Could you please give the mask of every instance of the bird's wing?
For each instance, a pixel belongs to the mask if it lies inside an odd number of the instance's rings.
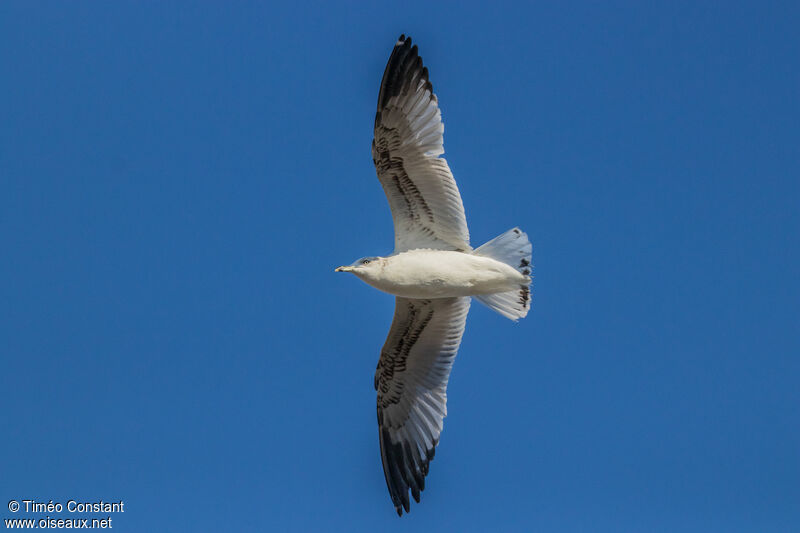
[[[416,46],[411,46],[411,39],[401,35],[393,50],[384,73],[379,94],[372,148],[372,154],[378,176],[389,202],[395,227],[395,253],[419,248],[470,251],[468,228],[460,193],[445,159],[439,157],[443,152],[443,125],[437,99],[434,93]]]
[[[394,318],[376,370],[377,412],[383,468],[389,492],[398,514],[409,511],[409,488],[417,503],[440,435],[446,411],[446,389],[450,372],[460,344],[471,299],[467,297],[422,300],[397,297]]]

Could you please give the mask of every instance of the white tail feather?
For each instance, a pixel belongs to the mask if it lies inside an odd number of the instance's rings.
[[[528,276],[527,281],[516,290],[479,296],[475,296],[479,301],[498,313],[512,320],[517,320],[526,316],[530,307],[530,290],[532,265],[531,261],[532,251],[532,246],[526,234],[518,228],[513,228],[486,243],[475,250],[474,254],[489,257],[512,266],[524,275]]]

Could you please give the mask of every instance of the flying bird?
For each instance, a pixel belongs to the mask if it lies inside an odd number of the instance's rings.
[[[443,126],[441,115],[428,73],[411,38],[401,35],[391,54],[379,90],[372,154],[378,178],[389,201],[395,232],[395,247],[392,255],[364,257],[349,265],[336,268],[335,272],[350,272],[373,287],[396,296],[394,319],[379,359],[373,383],[377,391],[377,413],[382,463],[388,490],[398,515],[410,511],[409,491],[418,504],[446,415],[446,389],[451,368],[458,351],[472,297],[509,319],[517,320],[526,316],[530,307],[531,261],[532,247],[526,234],[516,227],[475,249],[471,248],[465,214],[459,191],[443,154]]]

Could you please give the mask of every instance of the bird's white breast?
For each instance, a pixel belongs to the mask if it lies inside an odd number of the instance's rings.
[[[510,266],[490,258],[463,252],[432,250],[413,250],[384,258],[380,269],[373,269],[358,276],[371,285],[385,292],[403,297],[424,299],[489,294],[517,289],[527,278]]]

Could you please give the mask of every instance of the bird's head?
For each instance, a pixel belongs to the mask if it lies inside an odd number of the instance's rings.
[[[350,265],[345,266],[341,266],[335,269],[335,272],[351,272],[360,277],[367,277],[371,274],[373,274],[380,270],[385,259],[377,256],[362,257]]]

